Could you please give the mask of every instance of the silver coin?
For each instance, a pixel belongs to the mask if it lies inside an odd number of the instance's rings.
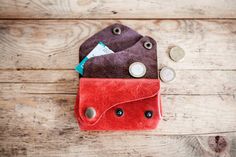
[[[146,67],[143,63],[139,62],[136,62],[132,63],[129,67],[129,72],[131,76],[139,78],[139,77],[143,77],[146,73]]]
[[[185,53],[183,49],[177,46],[174,47],[170,49],[172,50],[170,50],[169,55],[172,60],[176,62],[183,60],[183,59],[185,55]]]
[[[173,69],[169,67],[163,67],[160,72],[160,77],[163,82],[170,82],[174,80],[176,76],[176,74],[174,70],[175,69]]]

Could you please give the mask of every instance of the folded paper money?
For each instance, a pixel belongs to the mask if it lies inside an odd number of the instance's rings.
[[[130,28],[121,24],[113,24],[97,33],[85,41],[81,46],[79,52],[79,60],[82,61],[96,46],[100,42],[104,43],[104,44],[115,53],[98,56],[88,59],[84,66],[84,73],[81,79],[80,77],[75,109],[75,114],[81,130],[146,130],[155,129],[162,115],[162,111],[160,99],[160,83],[158,75],[157,50],[157,45],[154,39],[150,37],[141,35]],[[130,69],[132,63],[137,63],[142,66],[137,66],[136,69]],[[142,75],[138,78],[131,71],[138,74],[143,66]]]

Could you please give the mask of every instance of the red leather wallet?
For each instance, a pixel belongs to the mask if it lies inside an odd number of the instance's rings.
[[[143,36],[130,28],[121,24],[113,24],[97,33],[85,41],[81,46],[79,51],[80,61],[93,50],[93,48],[101,41],[115,53],[90,58],[84,65],[84,75],[80,77],[78,91],[75,108],[75,114],[81,130],[146,130],[155,129],[162,115],[162,111],[160,99],[160,82],[158,76],[157,51],[157,42],[152,38],[147,36]],[[136,78],[130,70],[133,64],[137,63],[143,67],[145,72],[140,78]],[[140,69],[140,66],[135,70]]]
[[[75,110],[76,116],[80,126],[80,130],[148,130],[156,128],[157,125],[162,115],[161,105],[160,100],[160,83],[159,79],[112,79],[106,78],[102,79],[98,78],[80,78],[79,94],[77,96]],[[87,110],[93,108],[95,112],[95,116],[90,119],[86,114]]]

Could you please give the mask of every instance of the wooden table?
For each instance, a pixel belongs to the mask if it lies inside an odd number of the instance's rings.
[[[104,0],[73,0],[69,1],[63,0],[0,0],[0,148],[0,156],[61,156],[65,157],[74,156],[88,157],[95,156],[117,156],[124,157],[128,156],[163,157],[224,157],[236,157],[236,100],[235,96],[236,90],[236,0],[230,0],[164,0],[145,0],[141,1],[129,0],[118,0],[114,1]],[[78,61],[78,51],[82,42],[101,29],[116,21],[129,26],[142,34],[154,37],[158,43],[158,51],[160,68],[164,66],[169,66],[175,69],[177,75],[175,81],[168,84],[162,83],[162,95],[164,115],[158,129],[153,131],[125,132],[83,132],[79,130],[74,115],[74,106],[78,83],[78,74],[73,70]],[[186,55],[183,62],[178,63],[172,62],[168,56],[169,49],[176,45],[184,48]]]

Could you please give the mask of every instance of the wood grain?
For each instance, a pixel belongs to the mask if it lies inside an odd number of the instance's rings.
[[[63,83],[78,82],[79,74],[74,70],[0,70],[0,83],[43,83]]]
[[[235,51],[236,47],[236,21],[232,20],[205,21],[203,20],[158,20],[138,21],[134,20],[114,21],[110,20],[100,21],[44,21],[4,21],[0,21],[0,54],[1,60],[0,65],[0,69],[73,69],[78,62],[78,55],[79,47],[85,39],[89,38],[91,35],[112,23],[119,22],[129,26],[144,35],[149,35],[156,39],[158,43],[158,54],[160,59],[159,61],[161,66],[166,65],[178,69],[211,69],[236,70],[236,55]],[[177,64],[168,58],[168,54],[169,48],[175,45],[178,45],[184,49],[186,53],[185,59],[181,64]]]
[[[211,137],[185,136],[163,136],[134,133],[110,133],[102,132],[104,133],[92,132],[74,132],[70,128],[64,129],[61,134],[54,134],[54,137],[44,132],[39,133],[38,136],[34,136],[31,139],[28,133],[22,136],[21,134],[14,134],[22,137],[19,139],[13,139],[8,137],[2,144],[2,148],[0,153],[4,156],[59,156],[63,157],[72,156],[90,157],[99,156],[108,157],[112,156],[121,157],[138,157],[142,156],[149,157],[168,156],[189,157],[187,156],[196,157],[232,157],[235,155],[235,151],[234,147],[236,140],[234,135],[228,134],[224,136],[225,139],[229,139],[226,147],[224,151],[217,153],[210,148],[209,146],[205,145]],[[56,139],[53,138],[57,135]],[[70,134],[74,135],[69,136]]]
[[[0,154],[8,156],[19,156],[23,155],[32,156],[111,156],[111,154],[118,156],[158,156],[162,155],[169,156],[173,156],[177,154],[184,157],[190,156],[204,156],[208,157],[215,156],[234,156],[236,152],[235,150],[236,136],[235,132],[236,125],[235,121],[236,117],[235,98],[231,96],[225,96],[221,97],[215,96],[182,96],[178,95],[174,96],[163,96],[164,106],[164,116],[161,122],[158,130],[151,131],[111,132],[107,131],[103,132],[80,132],[74,117],[74,109],[75,95],[37,95],[33,94],[19,95],[12,95],[6,94],[0,96],[0,130],[1,134],[0,139]],[[217,153],[209,148],[208,141],[209,136],[216,136],[218,135],[224,136],[227,141],[227,146],[225,150]],[[198,136],[195,135],[206,135],[208,136]],[[189,136],[194,134],[195,136]]]
[[[192,1],[186,0],[171,0],[163,1],[159,0],[129,1],[120,0],[116,1],[73,0],[69,1],[59,0],[12,0],[6,1],[0,0],[0,41],[0,156],[84,156],[88,157],[101,156],[119,156],[123,157],[134,156],[143,156],[148,157],[152,156],[209,157],[232,157],[236,156],[236,62],[236,1],[232,0],[207,0]],[[122,23],[129,26],[142,34],[154,37],[158,44],[158,52],[160,68],[164,66],[173,67],[176,71],[176,78],[173,83],[166,84],[162,83],[162,99],[164,116],[157,130],[135,132],[83,132],[79,130],[74,115],[74,106],[78,83],[78,74],[73,70],[78,61],[78,50],[82,42],[101,29],[115,22]],[[167,55],[169,50],[174,44],[184,48],[186,55],[184,61],[179,63],[172,62]]]
[[[16,19],[21,18],[30,18],[39,19],[46,18],[44,19],[55,18],[67,18],[88,19],[121,18],[131,19],[144,18],[144,19],[157,18],[167,19],[172,18],[236,18],[236,2],[233,0],[217,0],[217,2],[213,0],[197,0],[199,1],[180,0],[176,1],[172,0],[165,1],[159,0],[141,0],[143,1],[129,0],[130,1],[122,0],[111,1],[107,0],[100,1],[94,0],[72,0],[68,1],[62,0],[43,0],[39,1],[35,0],[10,0],[6,1],[2,0],[0,2],[0,18],[12,18]]]
[[[73,70],[21,70],[17,71],[13,70],[10,71],[6,70],[0,72],[0,89],[2,93],[36,93],[40,94],[53,93],[64,93],[77,94],[78,73]],[[162,83],[162,94],[198,95],[236,95],[236,71],[214,71],[192,70],[176,70],[176,76],[175,80],[171,83]]]

